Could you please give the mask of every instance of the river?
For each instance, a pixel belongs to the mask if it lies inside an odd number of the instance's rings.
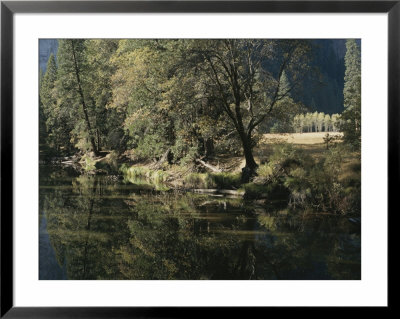
[[[75,280],[202,279],[232,280],[237,279],[282,280],[353,280],[361,279],[361,241],[360,226],[351,222],[347,216],[289,210],[285,203],[271,201],[269,205],[258,201],[246,201],[241,198],[219,195],[215,196],[154,189],[144,181],[134,183],[112,176],[99,176],[81,175],[71,168],[40,165],[39,188],[39,280],[71,279]]]

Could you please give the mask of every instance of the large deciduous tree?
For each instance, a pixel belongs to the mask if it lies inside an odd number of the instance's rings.
[[[255,172],[257,165],[252,152],[254,145],[253,134],[257,127],[271,115],[277,103],[288,95],[298,84],[308,66],[309,42],[299,40],[257,40],[225,39],[223,40],[198,40],[196,49],[203,58],[202,69],[207,75],[209,81],[212,85],[212,93],[219,102],[217,106],[222,108],[233,125],[240,139],[246,163],[242,176],[244,181],[248,180]],[[286,76],[282,77],[285,71]]]
[[[255,143],[254,136],[260,124],[282,112],[286,104],[291,107],[295,104],[288,95],[298,86],[308,67],[309,42],[299,40],[227,40],[122,40],[112,60],[117,69],[113,77],[113,99],[111,106],[126,113],[125,128],[129,131],[135,152],[161,155],[166,148],[172,148],[178,158],[191,149],[200,156],[206,156],[213,152],[213,142],[219,138],[225,138],[235,132],[240,141],[246,161],[244,179],[249,179],[255,172],[257,165],[252,152]]]

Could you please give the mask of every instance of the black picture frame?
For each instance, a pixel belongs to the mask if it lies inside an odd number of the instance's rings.
[[[206,307],[194,309],[190,307],[157,307],[153,308],[135,307],[110,308],[106,307],[66,307],[62,308],[44,307],[14,307],[13,300],[13,138],[13,19],[14,13],[110,13],[131,12],[144,13],[148,12],[173,13],[201,13],[238,12],[255,13],[259,12],[280,13],[388,13],[388,121],[388,218],[392,218],[389,213],[398,213],[399,161],[400,127],[399,123],[400,75],[400,0],[397,1],[1,1],[1,282],[1,310],[0,317],[11,318],[140,318],[146,317],[161,318],[190,317],[208,312],[220,316],[227,315],[224,307],[212,308]],[[234,309],[235,314],[247,316],[249,308]],[[303,311],[305,307],[298,309],[293,307],[289,310]],[[389,309],[391,304],[389,297],[388,306],[383,308]],[[388,233],[392,234],[388,228]]]

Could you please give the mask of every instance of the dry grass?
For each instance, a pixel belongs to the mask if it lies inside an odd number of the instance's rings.
[[[262,139],[261,139],[260,143],[270,144],[286,142],[287,143],[307,145],[314,144],[323,144],[323,139],[328,132],[313,132],[311,133],[295,133],[273,134],[264,134]],[[339,132],[329,132],[329,135],[334,136],[340,136],[343,134]]]
[[[254,156],[257,163],[265,163],[273,151],[273,144],[290,143],[294,145],[294,147],[299,148],[304,150],[315,159],[317,160],[326,155],[326,147],[323,140],[327,132],[313,132],[311,133],[296,133],[274,134],[264,134],[262,138],[254,149]],[[236,172],[240,172],[245,165],[245,159],[241,156],[238,157],[227,156],[223,157],[219,157],[214,164],[227,171]],[[340,136],[343,134],[339,132],[328,132],[332,136]]]

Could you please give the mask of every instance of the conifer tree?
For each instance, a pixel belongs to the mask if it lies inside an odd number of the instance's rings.
[[[39,109],[42,113],[40,115],[45,123],[45,133],[41,131],[40,139],[40,143],[45,143],[52,149],[59,152],[61,148],[66,149],[69,144],[69,118],[64,109],[59,106],[57,102],[57,91],[58,69],[55,57],[52,53],[49,57],[45,74],[44,74],[40,83],[40,92],[39,99],[40,97]],[[43,123],[41,128],[43,131]],[[45,142],[41,140],[45,138]]]
[[[41,100],[40,93],[39,96],[39,148],[43,148],[41,147],[47,144],[46,137],[47,137],[46,120],[44,113],[43,106],[43,104]],[[39,80],[39,87],[41,88],[44,75],[42,69],[40,69]]]
[[[338,114],[332,114],[331,119],[332,127],[332,131],[337,132],[341,126],[340,124],[341,122],[340,115]]]
[[[49,57],[45,74],[41,76],[40,85],[40,98],[44,108],[47,112],[51,111],[52,106],[55,102],[54,96],[52,91],[54,88],[57,77],[57,67],[54,55],[52,53]]]
[[[74,129],[72,135],[76,137],[79,148],[82,148],[81,141],[87,139],[89,142],[89,147],[96,155],[98,152],[98,147],[95,140],[96,128],[92,125],[93,119],[93,105],[89,90],[90,86],[90,79],[88,75],[89,67],[87,61],[85,40],[77,39],[65,39],[59,41],[58,60],[59,65],[58,74],[59,78],[58,87],[59,98],[58,103],[65,109],[69,110],[73,124]]]
[[[359,47],[354,39],[348,39],[346,43],[345,68],[346,66],[345,76],[344,80],[345,80],[343,93],[344,97],[344,111],[341,117],[342,122],[340,127],[344,134],[344,141],[358,148],[361,144],[361,56]]]

